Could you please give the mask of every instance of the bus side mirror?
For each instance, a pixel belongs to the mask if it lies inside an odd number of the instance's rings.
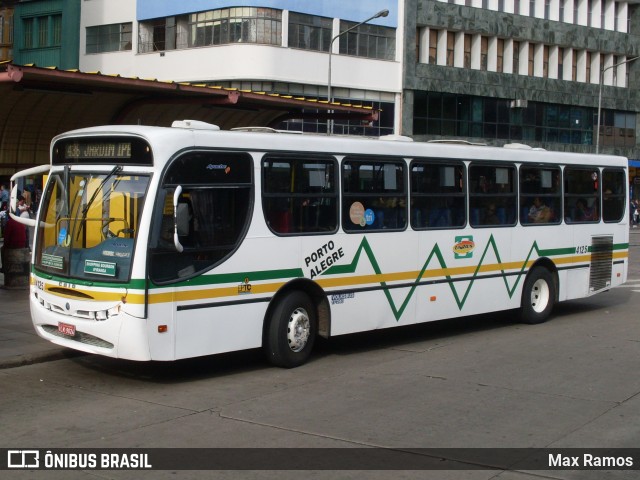
[[[182,253],[184,249],[179,240],[179,235],[182,234],[182,229],[179,229],[179,219],[180,217],[181,226],[186,216],[187,225],[188,223],[188,215],[184,215],[184,211],[182,211],[182,206],[187,207],[187,204],[179,204],[179,198],[182,192],[182,186],[177,186],[175,190],[173,198],[174,216],[174,243],[176,250],[180,253]],[[187,232],[188,230],[188,225],[187,226]]]

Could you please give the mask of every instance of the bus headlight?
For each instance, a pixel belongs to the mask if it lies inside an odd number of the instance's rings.
[[[120,306],[118,305],[116,306],[111,308],[107,310],[102,310],[96,311],[94,312],[96,321],[104,321],[113,316],[117,315],[120,311]]]

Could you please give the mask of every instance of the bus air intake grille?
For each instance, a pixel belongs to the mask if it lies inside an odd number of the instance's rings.
[[[102,348],[111,349],[115,348],[113,344],[97,337],[89,334],[77,331],[74,336],[70,336],[63,334],[59,332],[57,327],[53,325],[41,325],[42,329],[49,334],[52,335],[69,340],[73,340],[85,344]]]
[[[611,285],[613,250],[613,237],[610,236],[592,237],[590,274],[589,285],[589,292],[592,293],[604,289],[609,288]]]

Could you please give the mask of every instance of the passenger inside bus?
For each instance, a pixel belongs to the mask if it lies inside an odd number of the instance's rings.
[[[542,201],[540,197],[535,197],[532,205],[529,210],[528,214],[528,218],[529,222],[536,223],[549,223],[552,218],[552,212],[550,208]]]

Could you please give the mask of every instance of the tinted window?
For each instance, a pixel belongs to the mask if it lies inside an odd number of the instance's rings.
[[[386,160],[345,159],[342,164],[343,186],[342,219],[343,230],[350,232],[381,230],[401,230],[407,227],[407,202],[405,172],[406,165],[404,160]]]
[[[520,171],[520,223],[525,224],[540,224],[559,223],[562,217],[561,206],[561,172],[559,167],[537,166],[521,166]]]
[[[423,161],[416,161],[411,166],[411,226],[416,229],[460,227],[464,225],[466,216],[465,207],[466,202],[464,188],[464,166],[461,162],[442,164]]]
[[[154,282],[166,282],[186,278],[209,269],[225,260],[237,247],[244,237],[250,218],[253,204],[252,165],[251,157],[246,153],[198,152],[189,152],[176,159],[166,171],[159,194],[155,212],[150,268],[151,277]],[[182,192],[178,201],[181,227],[178,238],[184,249],[182,253],[177,252],[174,244],[173,195],[178,185],[182,186]]]
[[[282,234],[311,233],[326,233],[336,231],[338,223],[337,161],[332,157],[297,156],[276,156],[268,155],[262,161],[263,189],[263,210],[267,224],[275,233]]]
[[[598,168],[588,167],[566,167],[564,171],[564,199],[565,221],[569,223],[598,222],[600,218],[599,211],[599,196],[600,174]]]
[[[470,209],[470,225],[475,226],[488,226],[511,225],[515,223],[516,194],[515,183],[515,167],[511,165],[481,165],[471,164],[469,169]]]
[[[605,168],[602,175],[603,179],[603,195],[602,214],[604,222],[617,222],[622,219],[626,206],[625,171],[618,169],[607,169]]]

